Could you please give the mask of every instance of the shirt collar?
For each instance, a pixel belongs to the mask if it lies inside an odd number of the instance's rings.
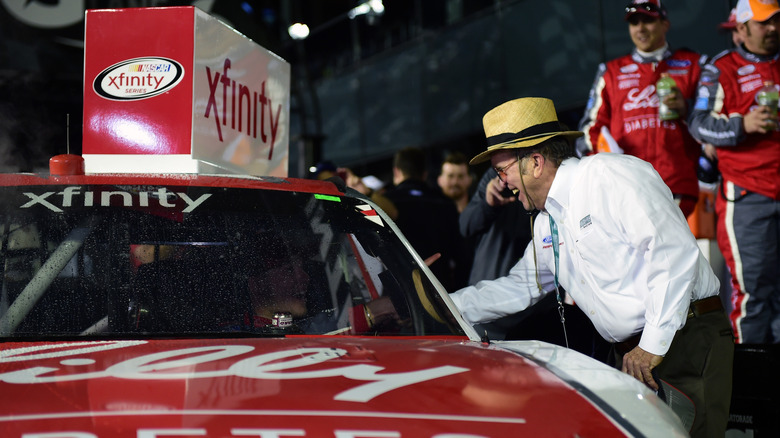
[[[761,55],[755,54],[747,50],[743,43],[738,45],[735,49],[743,58],[750,62],[756,63],[772,61],[778,59],[780,56],[780,52],[776,53],[772,55]]]
[[[658,62],[672,55],[667,42],[662,47],[651,52],[644,52],[634,47],[634,52],[633,56],[635,61],[642,63],[651,62]]]
[[[549,191],[545,204],[545,209],[558,223],[562,222],[565,217],[565,212],[569,207],[569,196],[571,184],[578,172],[578,167],[581,160],[573,157],[564,160],[558,168]]]

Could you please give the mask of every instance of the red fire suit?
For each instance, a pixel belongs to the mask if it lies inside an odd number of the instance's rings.
[[[577,148],[587,154],[601,152],[597,146],[602,127],[606,126],[624,153],[633,155],[651,163],[678,200],[683,201],[681,208],[686,216],[692,212],[698,197],[699,186],[696,169],[701,147],[690,134],[684,119],[661,121],[658,116],[659,99],[655,92],[655,85],[663,72],[668,72],[680,89],[684,97],[692,103],[705,57],[686,49],[666,50],[660,62],[653,58],[645,58],[634,49],[633,53],[600,65],[589,98],[585,113],[578,128],[586,133]]]
[[[780,82],[780,62],[777,56],[758,56],[740,47],[721,53],[703,68],[696,105],[689,119],[691,132],[697,139],[717,146],[718,167],[723,177],[716,201],[718,243],[732,277],[732,306],[731,319],[737,343],[780,343],[780,235],[780,132],[774,131],[764,134],[748,134],[744,132],[743,117],[757,105],[756,94],[766,81]]]

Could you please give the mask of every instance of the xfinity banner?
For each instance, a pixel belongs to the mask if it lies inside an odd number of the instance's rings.
[[[286,61],[260,46],[215,18],[194,7],[177,7],[109,9],[88,10],[86,14],[84,68],[84,118],[83,151],[86,172],[141,172],[148,171],[202,172],[238,171],[255,175],[288,176],[290,66]]]

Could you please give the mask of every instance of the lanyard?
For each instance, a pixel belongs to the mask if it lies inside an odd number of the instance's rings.
[[[559,283],[558,279],[559,265],[559,238],[558,234],[557,225],[553,219],[551,215],[548,214],[552,238],[552,243],[554,255],[554,262],[555,266],[554,273],[554,283],[556,288],[556,292],[558,292]]]
[[[550,225],[554,258],[554,282],[558,306],[558,310],[563,328],[566,346],[568,349],[568,339],[565,324],[564,308],[559,289],[559,282],[558,278],[559,266],[559,238],[557,226],[551,215],[548,212],[548,216]]]

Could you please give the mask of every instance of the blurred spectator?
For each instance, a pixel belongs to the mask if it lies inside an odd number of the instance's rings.
[[[395,153],[393,165],[393,180],[395,187],[387,191],[386,195],[398,210],[397,225],[419,255],[424,259],[441,252],[441,258],[429,267],[448,291],[453,291],[465,285],[466,276],[462,267],[463,259],[459,251],[462,247],[462,240],[458,228],[458,212],[453,202],[426,183],[427,176],[425,155],[421,148],[407,147]]]
[[[323,161],[316,164],[314,171],[312,171],[312,178],[320,180],[326,180],[331,177],[336,175],[337,168],[333,162],[329,161]]]
[[[472,185],[473,179],[468,167],[468,160],[466,156],[459,152],[454,152],[447,155],[442,163],[440,173],[437,179],[437,184],[441,189],[443,194],[454,201],[459,213],[462,213],[469,201],[469,191]]]
[[[716,199],[717,241],[731,275],[732,295],[731,323],[738,343],[780,343],[780,212],[780,133],[777,129],[777,108],[757,104],[757,92],[769,81],[776,82],[780,72],[777,61],[780,50],[780,7],[775,0],[739,0],[736,8],[737,30],[743,43],[715,57],[705,67],[699,87],[697,102],[689,122],[690,132],[702,142],[716,146],[721,180]]]
[[[732,8],[729,16],[727,21],[719,24],[719,28],[723,33],[727,32],[731,34],[732,40],[735,47],[740,45],[742,41],[737,30],[736,12],[736,8]]]
[[[373,192],[384,193],[386,184],[385,182],[373,175],[368,175],[364,177],[363,176],[362,181],[365,186]]]
[[[459,222],[461,234],[467,238],[474,238],[475,250],[474,259],[468,281],[472,285],[483,279],[494,279],[508,274],[511,267],[517,263],[531,239],[530,221],[533,214],[526,211],[510,190],[504,189],[494,169],[490,168],[485,173],[479,183],[476,191],[467,206],[460,215]]]
[[[367,196],[381,208],[391,219],[396,220],[398,216],[398,210],[392,202],[385,195],[385,183],[374,176],[370,175],[362,178],[354,174],[350,168],[338,168],[337,171],[340,175],[346,176],[345,181],[348,187],[352,188]]]
[[[683,213],[687,216],[694,211],[698,198],[697,164],[701,152],[700,146],[689,133],[685,122],[690,100],[692,104],[704,57],[687,49],[671,49],[665,38],[670,26],[666,10],[660,0],[636,0],[625,8],[624,18],[628,23],[628,31],[634,46],[633,52],[604,64],[600,64],[579,129],[585,133],[584,137],[577,140],[577,150],[584,154],[603,152],[598,146],[600,137],[612,140],[626,154],[633,155],[651,163],[671,190]],[[679,118],[671,120],[660,120],[658,111],[660,102],[654,85],[665,71],[676,81],[676,86],[663,102],[669,108],[677,111]]]

